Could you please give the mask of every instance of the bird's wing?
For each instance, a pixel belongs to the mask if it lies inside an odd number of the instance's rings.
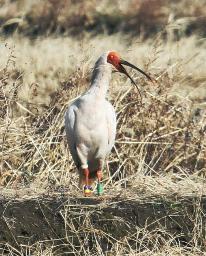
[[[115,141],[116,131],[116,116],[114,108],[111,104],[111,103],[107,101],[106,105],[107,109],[106,113],[106,117],[108,129],[108,153],[109,153],[114,145]]]
[[[76,150],[75,132],[75,130],[74,132],[76,119],[75,112],[75,108],[76,106],[72,104],[68,109],[66,112],[65,117],[65,127],[67,139],[71,154],[77,168],[79,168],[81,164]]]

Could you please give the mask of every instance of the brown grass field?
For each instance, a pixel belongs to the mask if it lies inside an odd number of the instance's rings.
[[[118,123],[116,142],[105,168],[104,180],[106,197],[114,198],[118,197],[122,200],[135,200],[151,198],[171,198],[186,197],[203,198],[206,194],[205,178],[206,174],[206,58],[205,26],[206,22],[206,1],[176,1],[146,0],[116,1],[112,4],[105,0],[97,1],[58,1],[54,0],[36,1],[8,1],[0,1],[0,23],[1,27],[0,42],[0,180],[1,196],[14,198],[18,194],[30,193],[31,197],[39,196],[44,197],[48,192],[52,195],[61,191],[69,198],[81,198],[83,193],[79,190],[77,172],[67,147],[64,126],[64,113],[70,103],[89,87],[90,77],[95,60],[102,52],[115,49],[123,57],[146,71],[157,80],[157,84],[153,85],[140,75],[131,70],[130,73],[140,87],[143,100],[141,104],[138,92],[126,77],[117,73],[113,73],[108,97],[116,109]],[[123,240],[113,240],[111,249],[107,252],[103,250],[96,239],[91,250],[82,245],[80,249],[73,247],[68,255],[204,255],[206,243],[205,230],[205,214],[200,205],[194,216],[195,228],[188,244],[180,244],[171,236],[161,236],[158,228],[152,233],[144,227],[136,230],[136,247],[130,244],[130,235],[124,236]],[[55,246],[51,243],[43,247],[40,241],[31,246],[14,246],[0,241],[1,255],[65,255],[55,251]],[[140,249],[139,244],[145,244]]]

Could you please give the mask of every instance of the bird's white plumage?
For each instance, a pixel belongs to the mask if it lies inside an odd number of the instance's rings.
[[[78,169],[89,167],[90,172],[94,172],[98,170],[108,154],[111,150],[115,142],[116,126],[116,120],[115,111],[112,105],[106,99],[106,94],[108,89],[111,76],[111,66],[107,61],[107,53],[103,53],[97,61],[94,68],[92,76],[91,85],[88,91],[86,92],[72,103],[69,107],[65,115],[65,127],[70,151],[74,161]]]

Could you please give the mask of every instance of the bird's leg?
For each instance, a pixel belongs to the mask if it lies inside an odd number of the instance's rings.
[[[98,183],[100,183],[102,179],[102,171],[100,170],[98,170],[96,176],[97,174]]]
[[[83,169],[83,171],[85,176],[85,180],[87,187],[89,184],[88,185],[89,179],[89,170],[90,169],[87,168]]]
[[[84,186],[84,192],[85,196],[87,196],[91,194],[92,192],[92,188],[89,184],[89,170],[90,169],[87,168],[83,169],[83,170],[85,177],[85,182],[86,184]]]

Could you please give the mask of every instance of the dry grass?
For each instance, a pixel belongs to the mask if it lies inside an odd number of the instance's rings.
[[[7,35],[13,33],[18,28],[18,32],[28,36],[35,37],[39,35],[62,34],[66,35],[71,34],[74,36],[84,36],[85,32],[89,32],[93,35],[100,33],[108,33],[110,34],[122,31],[131,35],[146,38],[153,36],[157,32],[168,27],[174,32],[175,38],[191,35],[193,32],[198,35],[205,36],[206,13],[206,0],[199,1],[185,0],[180,1],[160,0],[128,0],[123,2],[118,0],[109,1],[105,0],[94,0],[86,1],[80,0],[76,1],[68,0],[61,1],[55,0],[45,0],[44,2],[31,0],[20,0],[16,1],[6,0],[1,1],[0,20],[0,25],[2,25],[2,33]],[[166,32],[165,36],[168,36]]]
[[[201,196],[206,194],[204,183],[206,167],[205,112],[205,71],[204,52],[205,43],[193,37],[181,40],[177,43],[170,42],[166,44],[159,39],[142,43],[123,37],[120,44],[120,34],[106,38],[98,37],[78,42],[73,39],[49,38],[32,42],[24,38],[11,38],[4,42],[0,49],[2,58],[0,63],[1,83],[1,119],[0,123],[1,135],[1,173],[0,180],[4,194],[11,187],[16,188],[29,187],[31,193],[38,193],[43,194],[47,191],[53,192],[65,189],[69,196],[80,197],[82,192],[78,190],[76,169],[67,149],[64,127],[64,113],[69,103],[89,86],[90,75],[93,63],[101,52],[110,49],[118,50],[124,58],[141,67],[157,78],[158,84],[154,87],[133,71],[133,76],[141,87],[143,98],[143,105],[140,104],[140,100],[137,92],[125,77],[115,73],[111,82],[109,97],[116,109],[118,122],[118,130],[115,147],[109,159],[104,181],[105,187],[105,194],[113,197],[121,196],[123,200],[162,196],[166,197],[177,196]],[[189,248],[175,244],[175,238],[168,234],[160,235],[158,229],[151,232],[138,229],[136,234],[126,237],[124,241],[115,241],[110,253],[121,255],[134,255],[139,251],[140,255],[166,255],[201,255],[198,239],[202,236],[202,228],[198,225],[202,215],[197,210],[197,228],[194,232],[194,237]],[[51,245],[45,247],[41,242],[23,250],[20,254],[28,250],[37,255],[58,255],[58,248]],[[95,251],[94,255],[104,255],[94,231],[92,240],[96,241],[92,251],[83,246],[80,252],[86,255]],[[130,246],[130,242],[136,239],[137,248]],[[110,239],[106,233],[105,238]]]
[[[0,54],[0,134],[0,185],[3,192],[12,187],[17,188],[27,187],[34,192],[57,191],[63,187],[67,191],[69,196],[81,196],[81,191],[78,190],[76,169],[67,148],[64,127],[64,114],[68,104],[89,86],[90,76],[94,62],[103,51],[115,49],[126,59],[147,71],[158,80],[157,86],[153,86],[135,72],[131,71],[134,78],[141,87],[143,98],[143,105],[140,104],[138,93],[124,76],[114,73],[110,87],[109,98],[115,107],[117,113],[118,125],[116,143],[108,162],[105,173],[105,194],[113,196],[119,195],[123,198],[137,199],[161,195],[167,197],[174,195],[184,196],[189,195],[201,196],[206,194],[204,183],[206,170],[206,108],[205,41],[195,36],[174,41],[173,29],[177,29],[176,19],[183,17],[201,17],[205,15],[205,6],[198,0],[192,6],[186,1],[169,1],[169,8],[165,7],[166,1],[154,1],[152,3],[154,12],[147,8],[149,1],[126,1],[124,7],[117,1],[118,10],[114,20],[108,19],[114,11],[114,5],[106,9],[107,1],[103,1],[98,5],[93,1],[80,1],[70,9],[70,14],[66,13],[61,1],[45,1],[43,6],[31,0],[26,6],[24,1],[8,1],[2,4],[0,18],[2,23],[12,18],[24,16],[24,21],[19,28],[19,32],[35,34],[34,28],[37,23],[37,34],[66,33],[73,31],[82,35],[81,41],[70,37],[61,38],[47,37],[31,41],[27,38],[16,35],[10,38],[1,37]],[[146,255],[203,255],[196,239],[201,235],[201,229],[196,229],[192,243],[193,248],[182,247],[174,242],[175,238],[165,234],[160,242],[157,230],[150,233],[145,230],[139,230],[123,241],[115,242],[110,255]],[[58,249],[53,246],[45,248],[41,242],[18,252],[7,244],[9,255],[30,255],[30,251],[35,255],[57,255]],[[99,35],[92,38],[86,33],[82,33],[82,28],[90,29],[94,32],[106,30],[110,28],[112,32],[125,30],[128,23],[128,30],[137,33],[140,37],[128,37],[120,33],[108,36]],[[162,26],[165,30],[146,42],[141,40],[149,36],[144,31],[150,31],[150,35],[159,30]],[[94,233],[96,255],[104,255]],[[137,240],[137,248],[131,248],[129,240]],[[97,14],[102,18],[102,28],[96,19]],[[195,26],[197,19],[193,19],[189,26]],[[82,248],[84,255],[91,253]],[[71,1],[65,1],[63,5],[69,5]],[[201,217],[197,211],[197,223]],[[116,24],[123,17],[124,22]],[[165,31],[169,40],[165,41]],[[148,240],[152,246],[147,248]],[[81,7],[82,14],[77,13]],[[135,30],[137,23],[141,25]],[[26,13],[21,14],[22,8]],[[143,246],[140,251],[139,243]],[[197,30],[202,30],[200,25]],[[186,4],[189,8],[183,8]],[[73,30],[76,25],[77,31]]]
[[[196,174],[205,176],[205,140],[204,136],[205,118],[204,101],[206,97],[204,88],[205,82],[204,43],[200,44],[195,38],[185,39],[176,44],[171,42],[164,46],[161,42],[139,44],[133,41],[126,53],[126,38],[123,44],[119,45],[119,36],[113,36],[106,39],[100,38],[92,39],[88,42],[77,43],[70,39],[46,39],[30,43],[27,39],[8,40],[1,50],[1,101],[3,107],[1,111],[2,148],[1,155],[1,173],[12,173],[11,178],[1,182],[11,186],[16,176],[22,176],[22,182],[27,184],[37,181],[46,185],[49,179],[57,185],[68,184],[74,169],[71,159],[66,152],[65,134],[63,127],[63,118],[65,110],[70,102],[89,86],[89,77],[94,60],[102,51],[113,48],[120,52],[132,62],[148,70],[158,79],[158,86],[152,86],[141,78],[137,78],[142,89],[143,96],[143,106],[140,105],[137,92],[124,77],[114,73],[111,85],[110,98],[116,108],[118,120],[118,131],[116,143],[116,149],[111,156],[109,167],[113,176],[128,179],[129,175],[147,175],[162,176],[174,174],[184,177]]]
[[[159,240],[160,236],[160,231],[155,229],[152,233],[147,232],[147,234],[143,228],[142,230],[138,230],[136,234],[132,234],[131,237],[126,238],[122,241],[116,242],[111,250],[105,253],[101,248],[101,246],[98,241],[98,235],[94,233],[93,238],[93,250],[87,248],[88,239],[91,237],[84,237],[85,246],[81,246],[80,250],[73,248],[73,250],[67,249],[72,244],[63,244],[59,246],[50,245],[44,246],[49,241],[43,241],[33,245],[24,248],[23,245],[21,250],[18,250],[8,244],[9,245],[4,246],[4,250],[2,250],[2,255],[14,255],[23,256],[27,255],[42,256],[67,255],[97,255],[102,256],[106,255],[110,256],[114,255],[127,256],[134,256],[138,255],[149,256],[166,256],[164,255],[173,256],[202,256],[206,254],[197,248],[186,247],[181,247],[178,243],[174,246],[174,237],[171,237],[164,232],[165,239]],[[130,245],[131,241],[135,241],[137,247],[131,247]],[[147,248],[149,244],[155,249]],[[102,234],[102,236],[106,238],[106,234]],[[107,238],[111,241],[112,237]],[[61,249],[64,248],[64,251]]]

